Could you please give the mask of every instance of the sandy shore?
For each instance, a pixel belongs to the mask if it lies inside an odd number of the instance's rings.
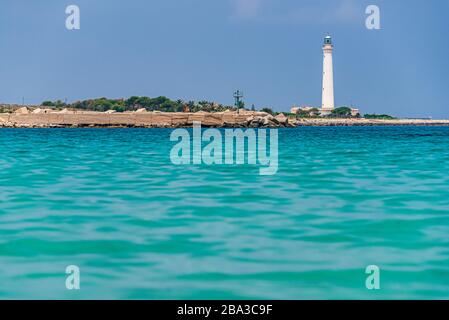
[[[288,118],[283,115],[274,117],[265,113],[245,111],[240,113],[235,112],[209,113],[202,112],[194,113],[171,113],[149,112],[109,113],[64,111],[66,112],[0,114],[0,127],[31,128],[74,127],[139,127],[164,128],[191,127],[194,121],[199,121],[203,127],[285,127],[308,126],[429,126],[449,126],[449,120],[410,120],[406,119],[390,120],[348,119],[300,119]]]

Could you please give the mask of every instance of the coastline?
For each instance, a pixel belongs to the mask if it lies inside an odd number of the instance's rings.
[[[441,120],[419,119],[366,119],[362,118],[358,119],[327,119],[323,118],[319,119],[301,119],[297,120],[297,126],[449,126],[449,120]]]
[[[202,127],[221,128],[227,127],[234,128],[277,128],[305,126],[449,126],[449,120],[396,119],[392,120],[355,118],[347,119],[312,118],[295,119],[281,114],[275,117],[263,112],[248,111],[209,113],[205,112],[189,113],[139,112],[110,113],[79,111],[64,111],[60,112],[38,113],[6,113],[0,114],[0,128],[84,128],[89,127],[108,128],[173,128],[192,127],[194,121],[201,122]]]

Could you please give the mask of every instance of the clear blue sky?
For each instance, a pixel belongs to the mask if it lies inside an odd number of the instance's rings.
[[[335,46],[334,57],[336,105],[356,105],[367,113],[386,113],[399,116],[449,118],[449,1],[363,0],[134,0],[121,1],[94,0],[0,0],[0,102],[21,103],[23,95],[28,103],[38,103],[48,99],[74,100],[104,96],[114,98],[142,95],[199,100],[203,99],[232,104],[232,92],[238,88],[244,91],[247,105],[255,104],[257,108],[270,107],[278,111],[288,111],[292,105],[321,105],[322,39],[328,31],[333,37]],[[71,4],[79,5],[81,12],[81,31],[68,31],[65,27],[65,7]],[[374,3],[381,8],[381,30],[375,31],[365,29],[365,7]]]

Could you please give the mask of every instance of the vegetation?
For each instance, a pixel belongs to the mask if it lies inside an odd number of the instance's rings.
[[[319,108],[301,109],[296,113],[296,115],[297,119],[302,118],[315,118],[319,117],[330,118],[360,118],[360,114],[354,115],[352,113],[352,109],[348,107],[342,106],[344,107],[339,107],[334,109],[330,114],[321,114],[321,110]]]
[[[42,104],[42,106],[51,107],[58,109],[64,108],[66,105],[67,104],[61,101],[62,100],[58,100],[53,102],[51,101],[44,101]]]
[[[335,118],[351,118],[352,116],[351,108],[347,107],[338,107],[340,108],[336,108],[331,112],[330,117]]]
[[[69,104],[65,104],[59,100],[54,102],[50,101],[45,101],[41,104],[48,107],[61,108],[63,107],[89,111],[95,111],[102,112],[110,110],[114,110],[118,112],[133,111],[143,108],[149,111],[174,112],[182,112],[187,109],[191,112],[205,111],[206,112],[222,112],[226,110],[236,110],[236,107],[227,106],[207,101],[194,102],[194,101],[185,102],[182,100],[178,100],[174,101],[166,97],[162,96],[154,98],[134,96],[127,99],[112,99],[102,98],[79,101]]]
[[[243,101],[239,101],[238,104],[238,109],[245,109],[245,103]]]
[[[263,112],[267,113],[273,115],[276,113],[270,108],[264,108],[260,111]]]
[[[320,114],[320,112],[318,108],[311,108],[313,109],[305,110],[299,110],[297,114],[296,115],[297,118],[311,118],[318,117]]]
[[[364,117],[366,119],[376,119],[387,120],[391,120],[398,119],[394,117],[389,115],[383,114],[379,115],[375,114],[365,114]]]
[[[116,112],[135,111],[143,108],[149,111],[172,112],[184,112],[182,111],[197,112],[201,111],[208,112],[223,112],[227,110],[234,111],[238,109],[234,106],[227,106],[220,104],[203,100],[198,102],[192,101],[187,102],[179,99],[175,101],[163,96],[153,98],[142,96],[134,96],[127,99],[108,99],[106,98],[90,99],[67,104],[60,100],[52,101],[44,101],[41,105],[56,109],[69,108],[81,110],[104,112],[110,110],[115,110]],[[359,114],[355,116],[352,115],[351,108],[344,106],[334,109],[330,115],[321,115],[319,108],[313,108],[306,110],[299,110],[295,117],[299,118],[314,118],[318,117],[335,118],[360,118]],[[396,118],[388,115],[366,114],[363,118],[370,119],[384,119],[391,120]],[[261,111],[276,116],[278,113],[269,108],[263,108]],[[4,108],[0,108],[0,112],[9,112]],[[240,106],[243,110],[245,104],[242,102]],[[254,104],[250,110],[255,111]]]

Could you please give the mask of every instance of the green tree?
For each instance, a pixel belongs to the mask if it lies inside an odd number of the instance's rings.
[[[366,119],[377,119],[390,120],[397,119],[394,117],[389,115],[383,114],[377,115],[379,114],[365,114],[364,117]]]
[[[51,101],[44,101],[43,103],[42,101],[42,106],[45,106],[50,107],[55,106],[55,104]]]
[[[112,109],[113,110],[115,110],[117,112],[122,112],[126,111],[126,107],[121,105],[117,105],[117,104],[113,106]]]
[[[260,111],[273,115],[274,113],[274,111],[270,108],[264,108]]]
[[[317,108],[310,108],[312,109],[305,110],[301,109],[297,112],[296,117],[299,118],[309,118],[316,117],[320,115],[320,110]]]
[[[351,108],[345,107],[340,107],[338,108],[337,108],[332,111],[330,116],[332,117],[341,118],[348,118],[352,116],[352,113]]]

